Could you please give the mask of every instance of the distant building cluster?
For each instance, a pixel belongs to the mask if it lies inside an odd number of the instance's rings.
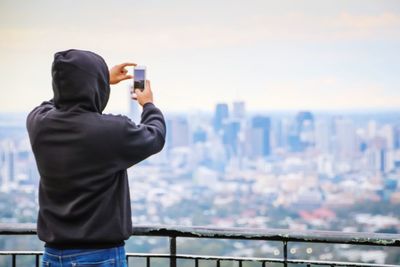
[[[400,233],[400,221],[396,210],[400,203],[400,114],[378,113],[361,113],[313,112],[309,111],[257,113],[247,111],[244,101],[230,104],[218,103],[212,113],[167,114],[167,142],[164,151],[143,163],[130,169],[132,202],[134,223],[159,223],[189,225],[210,225],[224,227],[256,227],[287,228],[296,230],[315,229],[349,231]]]
[[[206,156],[217,153],[222,156],[218,158],[226,163],[233,159],[263,159],[269,161],[274,161],[291,156],[303,154],[302,159],[309,157],[318,157],[319,164],[318,173],[332,177],[339,173],[355,171],[368,171],[385,174],[395,171],[400,165],[400,122],[389,122],[383,123],[374,119],[360,121],[357,117],[353,120],[352,115],[344,115],[340,116],[332,114],[316,115],[309,111],[301,111],[296,114],[251,115],[246,113],[245,102],[234,102],[231,109],[226,103],[220,103],[216,105],[214,115],[210,118],[205,118],[201,121],[197,118],[193,119],[188,116],[177,116],[173,118],[168,118],[168,150],[185,147],[190,148],[199,143],[213,143],[213,148]]]
[[[340,213],[341,210],[350,210],[354,207],[380,205],[376,210],[387,209],[400,203],[400,114],[376,113],[346,113],[312,112],[308,111],[256,113],[248,111],[244,102],[239,101],[231,104],[219,103],[211,113],[165,114],[167,125],[167,135],[166,146],[162,152],[129,169],[129,174],[132,205],[132,219],[134,223],[144,223],[192,225],[234,226],[367,231],[379,231],[400,232],[400,221],[395,213],[376,214],[372,211],[356,212],[350,216],[358,218],[356,222]],[[24,125],[10,126],[3,122],[0,126],[0,192],[18,198],[17,208],[10,211],[16,218],[24,214],[36,220],[31,204],[37,202],[37,185],[39,177]],[[131,101],[129,116],[139,125],[141,109],[137,102]],[[9,207],[0,205],[0,214]]]
[[[35,186],[39,180],[39,176],[28,139],[24,138],[7,138],[3,139],[0,139],[0,192],[8,192],[12,190],[25,190],[31,191],[35,190],[34,184]]]

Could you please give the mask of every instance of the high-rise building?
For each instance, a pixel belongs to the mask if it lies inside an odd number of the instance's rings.
[[[338,158],[344,160],[352,160],[356,156],[357,150],[356,139],[356,135],[355,128],[353,123],[350,119],[338,118],[335,121],[335,130],[336,136],[335,149],[335,153]]]
[[[250,158],[254,158],[261,157],[263,153],[263,129],[259,128],[251,128],[253,127],[246,129],[245,142],[245,152],[246,156]]]
[[[1,160],[0,164],[1,168],[0,167],[1,182],[3,186],[8,186],[9,184],[14,182],[16,177],[15,169],[16,157],[16,152],[14,144],[10,141],[5,141],[0,148],[0,160]]]
[[[270,118],[265,116],[257,116],[252,119],[252,127],[253,129],[257,129],[261,131],[261,140],[247,140],[247,142],[258,142],[261,147],[261,156],[266,156],[270,155],[270,141],[271,123]]]
[[[276,138],[276,145],[279,147],[283,148],[287,148],[288,144],[288,139],[290,131],[290,122],[288,119],[284,118],[283,119],[279,119],[276,124],[276,132],[275,130]]]
[[[296,116],[294,123],[290,131],[288,138],[289,144],[292,151],[304,151],[308,147],[313,146],[315,141],[314,138],[314,118],[311,112],[307,111],[300,111]]]
[[[237,155],[238,151],[238,140],[240,129],[240,122],[236,120],[230,120],[224,124],[223,141],[224,144],[227,150],[227,154],[229,158],[231,156],[233,155]]]
[[[139,124],[141,120],[141,113],[142,111],[139,102],[135,100],[133,100],[129,98],[129,116],[131,120],[135,122],[135,124]]]
[[[167,128],[167,147],[169,148],[184,147],[188,147],[190,144],[190,135],[189,126],[188,122],[186,118],[179,117],[175,117],[175,118],[168,119],[166,124]]]
[[[241,120],[245,118],[245,102],[241,101],[238,101],[233,103],[233,111],[232,118]]]
[[[217,132],[223,128],[223,124],[225,121],[229,116],[229,109],[227,104],[225,103],[220,103],[216,105],[214,119],[214,130]]]
[[[367,131],[367,135],[369,139],[372,139],[376,137],[377,131],[377,122],[374,120],[370,120],[369,122],[368,120]]]
[[[393,135],[394,142],[394,148],[396,149],[400,149],[400,125],[398,122],[396,125],[395,123],[394,130],[394,134],[393,132],[394,136]]]
[[[194,131],[193,136],[193,143],[203,143],[207,141],[207,133],[204,129],[200,128],[198,128]]]
[[[297,129],[299,137],[300,142],[303,149],[314,144],[314,117],[311,112],[307,111],[302,111],[297,114],[296,120],[297,124]]]
[[[315,123],[315,146],[317,150],[321,153],[328,154],[331,150],[331,133],[330,128],[326,120],[317,120]]]
[[[385,146],[387,150],[391,150],[394,149],[395,141],[394,130],[393,126],[389,124],[385,124],[380,130],[379,135],[380,136],[385,139]]]

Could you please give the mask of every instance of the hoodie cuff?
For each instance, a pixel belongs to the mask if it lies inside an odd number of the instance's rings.
[[[154,103],[150,102],[148,102],[143,105],[143,109],[147,107],[155,107]]]

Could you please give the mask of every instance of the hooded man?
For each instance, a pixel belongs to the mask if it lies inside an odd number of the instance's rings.
[[[42,266],[126,266],[124,243],[130,236],[132,232],[131,211],[127,168],[162,150],[165,142],[166,128],[162,113],[153,103],[153,99],[150,82],[146,81],[145,91],[136,90],[132,96],[143,108],[140,124],[136,125],[128,117],[120,115],[102,114],[108,102],[110,91],[110,84],[115,84],[127,79],[132,79],[124,67],[136,65],[132,63],[120,64],[109,70],[103,58],[92,52],[73,49],[56,53],[52,66],[52,84],[54,96],[50,101],[46,101],[31,111],[27,118],[27,127],[32,148],[40,175],[39,194],[39,210],[37,224],[38,238],[46,243]]]

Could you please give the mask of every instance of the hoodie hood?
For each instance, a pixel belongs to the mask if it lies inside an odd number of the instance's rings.
[[[102,57],[92,52],[72,49],[58,52],[54,56],[54,60],[52,66],[52,84],[54,95],[54,103],[56,108],[64,111],[71,110],[77,110],[102,113],[108,102],[110,92],[109,77],[109,71],[106,63]]]

